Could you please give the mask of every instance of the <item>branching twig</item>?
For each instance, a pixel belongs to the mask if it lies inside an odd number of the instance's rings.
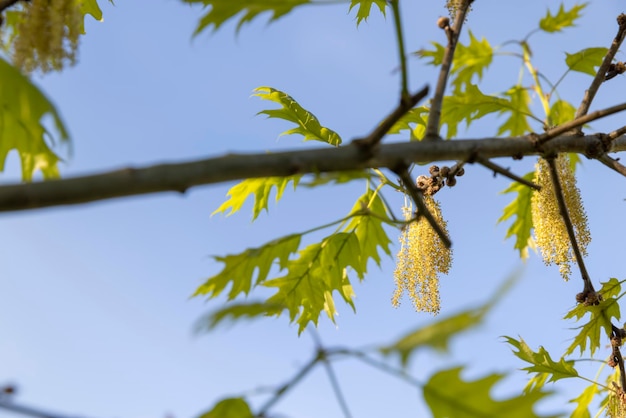
[[[452,63],[455,50],[468,9],[473,0],[463,0],[458,7],[454,22],[453,27],[446,26],[443,28],[448,36],[448,44],[444,52],[442,63],[436,88],[431,104],[426,130],[425,139],[435,139],[439,138],[439,132],[441,112],[446,86]]]
[[[536,190],[540,190],[542,187],[517,175],[513,173],[509,170],[494,163],[489,160],[479,156],[474,157],[474,161],[493,171],[502,175]]]
[[[551,139],[570,131],[583,125],[586,123],[602,118],[621,111],[626,110],[626,102],[621,104],[600,110],[578,117],[571,121],[558,126],[545,132],[545,133],[537,136],[537,143],[542,144]]]
[[[411,177],[407,165],[399,165],[392,169],[401,179],[406,190],[411,197],[416,206],[417,212],[417,216],[423,216],[437,234],[446,248],[450,248],[452,243],[444,231],[426,206],[423,199],[422,191],[418,189],[414,181]]]
[[[566,205],[563,191],[559,177],[554,156],[546,158],[550,170],[550,174],[554,189],[556,199],[558,203],[560,213],[566,228],[570,241],[584,284],[583,295],[587,296],[591,294],[595,295],[595,291],[589,275],[585,266],[583,257],[577,242],[573,225]]]
[[[378,143],[387,133],[399,119],[409,111],[428,94],[429,88],[426,86],[413,95],[406,97],[402,97],[398,106],[365,138],[357,139],[352,142],[358,146],[365,147],[370,149]]]
[[[587,114],[593,100],[600,86],[605,80],[606,74],[613,59],[623,41],[626,34],[626,15],[620,14],[617,19],[619,27],[616,35],[612,43],[589,88],[585,92],[583,99],[575,115],[575,120],[576,120]],[[578,133],[582,133],[582,125],[578,125],[577,128]]]
[[[351,418],[351,414],[344,396],[339,385],[339,383],[335,373],[327,357],[326,353],[322,351],[323,355],[322,358],[322,362],[326,370],[332,387],[338,402],[345,417],[347,418]]]

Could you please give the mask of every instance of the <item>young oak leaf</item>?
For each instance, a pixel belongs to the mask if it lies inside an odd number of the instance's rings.
[[[575,368],[573,361],[566,361],[563,357],[556,363],[551,357],[544,347],[539,346],[539,351],[535,352],[530,348],[522,338],[518,340],[507,336],[504,336],[508,343],[519,351],[513,350],[513,353],[522,360],[531,364],[531,366],[522,369],[530,373],[546,374],[548,377],[547,382],[554,382],[561,379],[575,377],[579,375]]]
[[[205,295],[210,299],[216,297],[230,285],[232,286],[228,295],[230,301],[243,292],[246,296],[252,288],[262,283],[266,280],[270,270],[277,259],[280,270],[287,268],[289,257],[299,249],[301,234],[293,234],[272,241],[260,247],[247,249],[242,253],[220,257],[214,259],[224,264],[222,270],[217,274],[211,277],[197,289],[193,296]]]
[[[594,48],[587,48],[573,54],[566,53],[566,64],[570,70],[580,72],[594,76],[596,75],[596,68],[600,66],[604,57],[608,53],[608,48],[600,47],[596,47]]]
[[[267,12],[271,12],[270,23],[289,13],[296,7],[311,3],[310,0],[182,0],[186,3],[193,4],[200,4],[205,7],[210,6],[209,10],[200,20],[193,34],[196,35],[207,29],[213,27],[213,31],[216,31],[227,21],[234,18],[238,19],[236,30],[238,33],[244,23],[251,21],[260,14]]]
[[[568,102],[564,100],[558,100],[552,104],[550,109],[549,118],[551,125],[556,126],[570,121],[574,119],[576,109]]]
[[[221,204],[212,214],[224,213],[227,217],[240,210],[250,195],[254,196],[253,213],[253,221],[257,218],[262,210],[268,210],[269,197],[273,188],[276,188],[276,201],[280,200],[287,185],[292,181],[294,190],[297,186],[301,177],[300,174],[286,177],[272,177],[247,179],[242,181],[229,189],[227,193],[228,199]]]
[[[621,290],[621,282],[612,277],[609,281],[602,283],[602,287],[599,292],[602,296],[603,300],[597,305],[586,306],[583,304],[579,304],[565,315],[564,319],[569,319],[574,318],[578,321],[589,312],[590,314],[589,322],[577,328],[579,331],[571,345],[566,350],[566,355],[571,354],[577,347],[581,354],[587,349],[587,342],[589,339],[589,348],[591,355],[604,343],[601,337],[601,329],[604,328],[604,333],[608,340],[612,333],[612,318],[620,319],[620,310],[616,297]]]
[[[240,321],[244,318],[253,319],[262,316],[278,316],[285,308],[284,306],[266,303],[267,302],[243,302],[239,303],[231,303],[223,307],[208,313],[197,321],[196,328],[199,331],[209,331],[221,324],[228,321],[233,322]]]
[[[499,113],[502,114],[508,113],[510,114],[505,123],[500,126],[497,133],[500,136],[508,132],[510,136],[521,136],[526,134],[532,130],[532,129],[528,122],[528,118],[532,113],[529,106],[531,100],[527,89],[520,86],[514,86],[503,94],[509,99],[508,104],[501,109]]]
[[[575,26],[575,21],[581,17],[581,10],[586,7],[587,3],[573,5],[571,9],[565,11],[564,4],[560,5],[558,12],[553,16],[548,9],[546,16],[540,20],[539,26],[541,30],[549,33],[558,32],[567,27]]]
[[[503,215],[498,219],[498,223],[511,219],[513,220],[508,229],[505,238],[509,238],[515,235],[515,241],[514,248],[519,250],[521,259],[526,259],[528,256],[528,249],[535,247],[531,232],[533,225],[531,209],[532,188],[517,182],[512,182],[508,188],[501,192],[502,194],[511,193],[517,193],[514,199],[504,208]],[[534,177],[534,170],[523,176],[523,178],[529,181],[533,181]]]
[[[252,412],[248,404],[244,398],[238,397],[240,398],[226,398],[221,400],[209,411],[202,414],[199,418],[254,418],[255,416]]]
[[[452,83],[455,92],[460,92],[465,87],[471,84],[475,74],[480,81],[483,75],[483,71],[491,64],[493,56],[493,50],[488,41],[484,38],[479,42],[470,30],[469,32],[470,40],[467,46],[459,43],[456,48],[452,69],[453,78]]]
[[[503,400],[494,400],[490,394],[495,384],[499,382],[504,376],[500,374],[492,374],[473,381],[465,381],[460,375],[463,368],[458,367],[441,371],[434,374],[423,388],[424,399],[431,411],[433,418],[499,418],[503,417],[512,418],[540,418],[533,410],[536,404],[549,393],[537,390],[511,398]]]
[[[430,61],[425,62],[429,65],[438,66],[442,64],[445,51],[445,47],[443,45],[433,41],[431,43],[435,49],[431,50],[421,49],[413,53],[420,58],[426,59],[430,59]]]
[[[569,401],[570,403],[574,403],[578,404],[570,416],[570,418],[591,418],[589,411],[589,406],[595,395],[599,393],[598,387],[595,383],[585,388],[579,396]]]
[[[420,140],[424,137],[426,128],[427,116],[429,112],[428,108],[424,106],[420,106],[410,110],[404,115],[392,126],[388,132],[388,134],[398,134],[404,130],[409,130],[411,140]]]
[[[350,11],[356,6],[359,6],[357,13],[357,27],[362,21],[366,21],[370,14],[372,5],[375,4],[379,9],[381,13],[385,16],[386,10],[387,0],[351,0]]]
[[[339,135],[332,130],[322,126],[316,117],[311,113],[302,107],[290,96],[283,92],[270,87],[259,87],[254,90],[256,92],[255,96],[259,97],[264,100],[269,100],[279,104],[283,107],[280,109],[262,110],[259,114],[264,114],[271,118],[280,118],[294,123],[298,126],[281,134],[282,135],[299,134],[303,136],[305,141],[311,140],[315,140],[327,143],[334,146],[339,146],[342,141]]]

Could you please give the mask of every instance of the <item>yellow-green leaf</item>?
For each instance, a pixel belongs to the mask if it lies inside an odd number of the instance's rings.
[[[459,43],[456,48],[452,69],[453,78],[452,83],[455,92],[463,91],[465,87],[471,84],[475,74],[479,80],[481,80],[485,69],[491,64],[493,56],[493,50],[488,41],[484,38],[480,41],[469,31],[470,40],[467,46]]]
[[[597,71],[596,68],[600,66],[604,57],[607,53],[609,49],[602,47],[597,47],[593,48],[587,48],[573,54],[566,53],[566,63],[570,70],[580,72],[594,76],[595,76]]]
[[[427,117],[429,110],[426,106],[421,106],[412,109],[400,118],[391,128],[388,132],[388,134],[398,134],[405,130],[409,130],[411,140],[420,140],[424,137],[425,133]]]
[[[554,16],[548,9],[546,16],[540,20],[539,26],[543,31],[551,33],[558,32],[567,27],[575,26],[575,21],[581,17],[581,11],[586,7],[587,3],[573,5],[572,9],[566,10],[562,2],[558,11]]]
[[[357,17],[357,26],[362,22],[360,21],[366,21],[370,14],[372,5],[375,4],[383,15],[384,17],[386,10],[386,0],[351,0],[350,11],[355,7],[358,6]]]
[[[563,357],[557,362],[555,362],[545,348],[540,346],[538,352],[534,352],[521,337],[519,340],[506,336],[507,343],[519,351],[513,350],[513,353],[519,358],[526,362],[531,363],[531,366],[522,369],[530,373],[544,373],[548,375],[548,382],[554,382],[561,379],[574,377],[578,377],[578,373],[574,367],[574,361],[566,361]]]
[[[589,412],[589,406],[595,395],[599,393],[598,388],[596,384],[591,384],[577,397],[571,400],[570,399],[570,403],[576,403],[577,405],[575,409],[571,414],[570,418],[591,418],[591,414]]]
[[[438,66],[442,64],[445,51],[445,47],[443,45],[433,41],[431,41],[431,45],[436,49],[432,50],[421,49],[415,52],[414,54],[421,58],[426,59],[430,59],[430,61],[425,62],[429,65]]]
[[[295,123],[296,127],[284,132],[282,135],[298,134],[303,136],[305,141],[311,140],[315,140],[327,143],[334,146],[340,145],[342,141],[339,135],[332,130],[322,126],[316,117],[311,113],[302,107],[290,96],[283,92],[270,87],[260,87],[254,90],[256,92],[255,96],[259,97],[264,100],[269,100],[281,105],[281,109],[263,110],[258,114],[264,114],[271,118],[279,118]]]
[[[227,398],[219,401],[211,410],[204,413],[198,418],[255,418],[249,406],[243,398]]]
[[[505,238],[515,236],[515,241],[514,248],[520,251],[520,258],[524,259],[528,257],[528,248],[534,248],[534,242],[532,238],[531,231],[533,227],[531,208],[531,200],[533,189],[527,186],[517,182],[513,182],[510,186],[500,193],[517,193],[515,197],[504,209],[503,215],[498,219],[498,223],[511,219],[513,220],[509,227]],[[528,172],[523,178],[529,181],[534,181],[534,172]]]
[[[532,131],[531,127],[528,122],[528,118],[532,113],[529,106],[531,100],[527,90],[520,86],[516,86],[503,93],[509,100],[507,105],[500,110],[499,114],[508,114],[507,120],[499,128],[497,134],[500,136],[508,132],[509,136],[522,136]]]
[[[263,302],[244,302],[242,303],[232,303],[211,312],[199,319],[196,324],[196,329],[199,331],[207,330],[208,331],[227,321],[235,322],[245,318],[250,319],[256,318],[262,316],[278,316],[286,307],[279,305],[271,304]]]
[[[550,111],[549,118],[552,125],[555,126],[571,121],[574,118],[576,109],[568,102],[564,100],[558,100],[551,106]]]

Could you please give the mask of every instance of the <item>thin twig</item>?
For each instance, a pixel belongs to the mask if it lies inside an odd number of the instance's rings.
[[[621,104],[593,112],[576,118],[569,122],[560,125],[547,131],[543,134],[537,136],[536,140],[540,145],[551,139],[561,135],[594,120],[600,119],[621,111],[626,110],[626,103]]]
[[[353,357],[372,367],[403,380],[408,383],[418,388],[422,388],[423,384],[411,376],[402,369],[395,368],[384,362],[373,358],[361,351],[349,349],[341,349],[333,352],[333,353],[341,354]]]
[[[626,176],[626,166],[625,166],[618,162],[618,160],[611,157],[607,154],[603,154],[595,159],[599,161],[606,166],[610,168],[620,174],[624,176]]]
[[[620,375],[620,379],[621,387],[620,387],[622,394],[626,389],[626,372],[624,364],[624,360],[621,354],[620,347],[622,344],[622,339],[626,331],[617,327],[612,323],[612,334],[611,338],[612,352],[612,357],[613,363],[619,365]]]
[[[513,173],[509,170],[494,163],[489,160],[479,156],[473,158],[476,162],[493,171],[511,179],[515,181],[537,190],[541,190],[541,186],[537,185],[537,184],[527,180]]]
[[[622,126],[622,127],[617,129],[613,131],[608,134],[608,139],[612,141],[625,134],[626,134],[626,126]]]
[[[444,52],[442,63],[436,88],[431,104],[426,131],[425,139],[436,139],[440,138],[439,133],[441,113],[444,95],[448,78],[452,65],[455,50],[468,9],[473,0],[463,0],[458,7],[452,28],[448,27],[444,28],[448,36],[448,44]]]
[[[343,413],[346,418],[351,418],[352,416],[348,407],[347,403],[339,385],[337,377],[324,351],[320,353],[325,355],[322,356],[322,362],[326,370],[332,387],[336,398],[341,408]]]
[[[584,96],[574,118],[576,120],[587,114],[594,98],[600,86],[605,80],[606,74],[613,59],[624,39],[626,34],[626,15],[620,14],[617,19],[619,27],[617,33],[592,82],[589,88],[585,92]],[[582,125],[578,125],[577,128],[578,134],[582,133]]]
[[[66,416],[47,412],[34,408],[21,405],[9,400],[9,401],[0,400],[0,409],[4,409],[15,413],[37,418],[71,418],[68,416]]]
[[[401,72],[401,103],[410,100],[408,88],[408,75],[406,55],[403,37],[403,33],[398,0],[390,0],[390,5],[392,10],[396,32],[396,37],[399,53],[399,57]],[[408,108],[411,108],[415,105],[413,105]]]
[[[411,197],[415,204],[417,209],[417,216],[424,216],[430,225],[437,234],[446,248],[450,248],[452,243],[444,231],[424,203],[422,192],[416,185],[411,177],[407,165],[401,165],[393,169],[393,170],[401,179],[405,188]]]
[[[408,97],[402,97],[398,106],[365,138],[356,139],[352,142],[361,147],[366,147],[370,149],[378,143],[382,139],[398,120],[404,116],[408,112],[420,101],[428,94],[429,88],[430,87],[426,86],[414,94]]]
[[[590,277],[585,266],[583,257],[577,242],[573,225],[566,205],[563,191],[559,177],[554,155],[546,158],[550,171],[551,178],[554,189],[556,199],[558,203],[560,213],[565,225],[570,241],[584,284],[583,294],[588,295],[591,293],[595,293]]]

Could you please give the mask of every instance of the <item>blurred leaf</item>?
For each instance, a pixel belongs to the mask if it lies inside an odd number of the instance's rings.
[[[247,199],[250,195],[254,195],[253,216],[253,221],[257,218],[263,209],[268,210],[268,204],[270,195],[273,188],[276,187],[276,201],[280,200],[287,185],[291,182],[293,182],[294,191],[302,175],[292,175],[294,176],[282,177],[252,178],[244,180],[229,189],[227,193],[228,199],[219,206],[212,214],[224,213],[227,217],[240,210]]]
[[[442,64],[445,51],[445,47],[443,45],[436,42],[430,42],[436,49],[432,50],[421,49],[413,53],[420,58],[426,59],[430,59],[430,61],[425,62],[429,65],[438,66]]]
[[[255,418],[249,406],[243,398],[227,398],[221,400],[209,411],[201,415],[199,418]]]
[[[404,130],[409,130],[411,140],[420,140],[424,137],[426,128],[427,116],[429,112],[428,108],[424,106],[420,106],[412,109],[403,115],[391,128],[388,132],[388,134],[398,134]]]
[[[566,11],[563,4],[561,4],[556,15],[552,15],[549,10],[544,18],[542,18],[539,24],[540,29],[549,33],[558,32],[567,27],[575,26],[575,21],[581,17],[581,10],[586,7],[587,3],[573,5],[575,6]]]
[[[81,24],[80,29],[82,34],[85,34],[84,23],[84,17],[88,14],[92,16],[96,20],[102,22],[103,20],[102,12],[96,0],[83,0],[78,2],[81,12],[83,16],[83,19],[81,19]],[[108,1],[113,4],[112,0]]]
[[[505,335],[506,342],[518,350],[518,351],[513,350],[513,353],[522,360],[532,364],[533,365],[522,369],[530,373],[536,373],[545,374],[549,377],[547,382],[554,382],[561,379],[574,377],[578,377],[579,375],[575,368],[573,361],[566,361],[563,357],[557,362],[553,361],[549,353],[541,345],[538,352],[534,352],[525,342],[521,337],[519,341]]]
[[[549,117],[552,125],[556,126],[570,121],[574,119],[576,109],[568,102],[564,100],[557,100],[551,107]]]
[[[59,177],[57,164],[60,158],[50,149],[47,140],[54,144],[56,138],[66,142],[69,137],[61,118],[53,104],[45,97],[43,93],[14,67],[0,57],[0,110],[0,171],[3,171],[8,153],[12,150],[17,150],[21,161],[23,181],[31,181],[35,171],[40,170],[46,179]],[[51,132],[43,125],[42,120],[47,117],[51,118],[56,135]]]
[[[520,86],[514,86],[503,94],[509,99],[508,105],[504,109],[500,110],[500,114],[509,113],[509,116],[504,124],[501,125],[498,129],[497,135],[501,136],[508,132],[510,136],[522,136],[532,131],[532,129],[528,122],[528,116],[532,114],[529,105],[531,100],[527,90]]]
[[[566,355],[571,353],[578,347],[581,354],[587,349],[587,340],[589,340],[589,348],[592,356],[596,349],[607,343],[612,333],[612,318],[620,319],[620,310],[616,296],[621,290],[621,283],[616,278],[612,278],[607,282],[602,283],[602,288],[599,292],[603,298],[599,305],[587,306],[580,304],[567,313],[564,319],[569,319],[574,318],[578,321],[589,312],[590,316],[589,322],[580,327],[576,328],[580,330],[566,351]],[[601,330],[603,327],[607,338],[607,341],[601,338]]]
[[[576,403],[577,405],[575,409],[571,414],[570,418],[591,418],[591,416],[588,409],[591,402],[596,394],[599,393],[598,388],[596,384],[591,384],[577,397],[571,400],[570,399],[570,403]]]
[[[405,367],[407,366],[411,356],[414,354],[416,349],[426,347],[434,349],[441,352],[447,352],[450,341],[454,338],[482,324],[486,315],[496,303],[500,301],[515,283],[520,275],[514,274],[506,280],[504,282],[489,299],[486,303],[473,309],[469,309],[436,321],[426,326],[415,329],[390,345],[378,348],[384,355],[397,354],[400,356],[401,364]]]
[[[464,88],[472,84],[472,80],[475,74],[480,81],[483,75],[483,71],[491,64],[493,56],[493,50],[488,41],[484,37],[480,42],[476,39],[471,31],[469,31],[470,40],[468,46],[458,43],[455,52],[452,69],[453,78],[452,83],[455,92],[459,92],[464,90]]]
[[[369,179],[373,177],[372,173],[367,170],[355,170],[353,171],[329,172],[316,174],[312,180],[308,181],[301,181],[299,186],[310,187],[315,187],[330,184],[338,185],[347,183],[354,180]]]
[[[604,57],[608,53],[608,48],[599,47],[594,48],[586,48],[574,54],[566,53],[566,63],[571,70],[595,76],[597,71],[596,68],[600,66]]]
[[[490,394],[494,385],[500,381],[504,376],[500,374],[492,374],[480,379],[472,381],[465,381],[460,376],[462,368],[458,367],[452,369],[441,371],[433,375],[424,387],[424,399],[433,414],[433,418],[527,418],[540,417],[532,411],[536,404],[549,393],[538,391],[534,391],[515,397],[504,400],[494,400]]]
[[[199,331],[205,330],[209,331],[213,329],[217,326],[227,321],[235,322],[246,318],[251,319],[261,316],[275,316],[280,314],[285,307],[283,306],[261,302],[248,302],[244,303],[233,303],[209,313],[198,320],[195,328]]]
[[[209,298],[217,297],[228,285],[232,285],[227,299],[232,300],[241,293],[248,294],[252,287],[259,285],[266,280],[274,261],[278,259],[278,265],[281,270],[287,267],[289,257],[299,249],[301,234],[293,234],[269,242],[261,247],[248,249],[241,253],[222,257],[215,257],[216,260],[224,264],[223,269],[216,275],[210,278],[195,291],[194,296],[205,295]]]
[[[213,27],[213,31],[217,30],[227,21],[234,18],[238,20],[236,31],[238,32],[244,23],[251,21],[260,14],[267,12],[271,12],[270,22],[274,21],[290,12],[296,7],[311,3],[309,0],[183,0],[183,2],[191,4],[201,4],[205,7],[210,7],[209,11],[201,18],[195,30],[194,35],[198,34],[206,29]]]
[[[372,5],[375,3],[384,17],[386,10],[386,0],[351,0],[350,11],[356,6],[359,6],[357,13],[357,26],[364,20],[366,21],[370,14]]]
[[[254,95],[264,100],[269,100],[277,103],[281,105],[282,109],[266,110],[259,112],[259,114],[265,114],[271,118],[280,118],[295,123],[297,127],[284,132],[283,135],[299,134],[303,136],[305,141],[311,140],[315,140],[327,143],[334,146],[340,145],[342,141],[339,135],[333,131],[320,125],[319,121],[314,115],[303,108],[290,96],[285,93],[270,87],[260,87],[253,90],[257,93]]]
[[[534,242],[532,238],[531,231],[533,227],[531,208],[531,201],[533,189],[527,186],[517,182],[512,182],[510,186],[500,193],[518,193],[515,197],[504,209],[503,215],[498,219],[498,223],[514,218],[508,229],[505,238],[513,236],[516,238],[514,248],[519,250],[521,259],[526,259],[528,256],[528,248],[534,248]],[[530,172],[522,177],[529,181],[534,181],[534,172]]]

